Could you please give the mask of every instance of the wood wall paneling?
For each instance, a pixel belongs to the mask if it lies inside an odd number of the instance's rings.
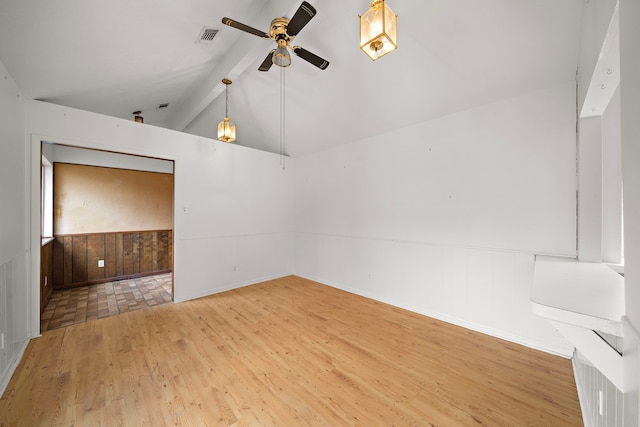
[[[124,236],[120,233],[115,234],[115,252],[114,265],[115,271],[114,276],[116,277],[124,275],[123,270],[124,244],[123,242]]]
[[[132,261],[130,274],[134,274],[136,272],[140,271],[140,240],[141,238],[140,233],[132,233],[132,248],[131,255]]]
[[[114,260],[113,262],[105,263],[104,272],[104,277],[117,277],[116,272],[116,234],[105,234],[104,253],[104,259]]]
[[[60,283],[64,283],[64,239],[54,239],[52,243],[52,251],[53,255],[52,268],[52,286],[56,287],[55,286]]]
[[[128,233],[123,235],[123,242],[122,265],[122,275],[132,274],[133,269],[133,262],[132,257],[133,251],[133,237],[132,233]]]
[[[105,254],[105,235],[89,235],[87,238],[87,281],[96,281],[105,278],[105,267],[98,267],[98,261],[105,259],[104,252]]]
[[[168,233],[158,233],[158,260],[157,258],[158,265],[167,266],[172,266],[172,231],[168,231]]]
[[[158,260],[159,256],[158,251],[158,237],[157,233],[153,233],[152,244],[152,253],[156,253],[156,257],[152,257],[151,262],[153,262],[151,266],[152,270],[157,270],[158,264]]]
[[[72,266],[73,266],[72,259],[73,249],[72,245],[73,241],[73,236],[64,236],[64,257],[67,261],[63,265],[63,283],[73,283]]]
[[[154,271],[153,264],[154,254],[153,247],[153,243],[154,237],[158,234],[151,232],[140,232],[139,244],[141,245],[139,253],[140,255],[140,271]]]
[[[40,311],[43,311],[52,294],[54,281],[53,265],[54,261],[53,254],[54,240],[41,247],[41,262],[40,273],[41,277],[40,282]]]
[[[99,233],[75,235],[57,236],[52,248],[53,278],[53,287],[58,288],[72,287],[158,273],[172,271],[172,230],[167,230],[151,231],[112,233]],[[104,260],[104,267],[98,267],[98,260]]]
[[[72,283],[84,283],[88,281],[87,256],[87,235],[80,235],[78,236],[74,236],[72,242],[72,251],[71,255],[72,265]]]

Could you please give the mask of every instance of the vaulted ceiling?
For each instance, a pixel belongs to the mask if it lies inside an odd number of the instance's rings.
[[[292,17],[301,0],[57,0],[0,0],[0,58],[26,97],[132,120],[132,111],[141,110],[146,123],[214,138],[217,126],[225,113],[223,77],[234,81],[229,88],[229,115],[238,128],[237,144],[274,152],[279,151],[280,125],[280,68],[273,66],[268,73],[256,70],[275,43],[223,25],[221,19],[226,16],[267,32],[272,19],[279,16]],[[293,64],[284,70],[286,150],[290,156],[299,156],[524,93],[572,81],[577,70],[582,0],[387,0],[398,16],[398,50],[374,62],[358,49],[359,15],[367,11],[369,1],[311,1],[318,13],[296,38],[295,43],[330,61],[330,66],[323,71],[293,55]],[[204,26],[220,29],[211,44],[196,43]],[[162,103],[170,103],[167,108],[157,109]]]

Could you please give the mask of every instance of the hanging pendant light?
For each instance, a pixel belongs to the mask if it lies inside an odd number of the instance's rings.
[[[138,123],[144,123],[144,119],[143,118],[140,114],[141,114],[141,111],[136,111],[134,112],[133,113],[134,117],[134,121]]]
[[[226,104],[225,117],[222,122],[218,123],[218,140],[225,142],[231,142],[235,141],[236,137],[236,126],[230,122],[228,111],[228,86],[233,82],[226,78],[221,81],[226,85],[225,90],[226,94]]]
[[[374,0],[371,4],[370,8],[364,15],[360,16],[360,48],[373,60],[377,59],[396,49],[397,49],[397,17],[384,0]]]

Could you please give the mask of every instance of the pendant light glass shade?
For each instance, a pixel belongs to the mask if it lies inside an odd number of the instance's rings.
[[[222,122],[218,123],[218,140],[225,142],[231,142],[235,141],[236,137],[236,126],[230,122],[230,118],[228,116],[228,86],[233,82],[228,79],[223,79],[222,82],[226,85],[225,90],[226,94],[226,112],[225,117]]]
[[[282,48],[278,47],[274,52],[272,58],[273,63],[278,66],[283,67],[288,67],[291,63],[291,58],[286,48]]]
[[[370,8],[364,15],[360,16],[360,48],[373,60],[377,59],[396,49],[397,49],[397,17],[384,0],[374,0],[371,4]]]
[[[218,140],[225,142],[231,142],[235,141],[236,137],[236,126],[230,122],[230,118],[226,117],[218,125]]]
[[[291,65],[291,58],[289,53],[286,47],[286,41],[281,39],[282,40],[278,40],[278,46],[272,55],[272,62],[276,65],[282,67],[286,67]]]

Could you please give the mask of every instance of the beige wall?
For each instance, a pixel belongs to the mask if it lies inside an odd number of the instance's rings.
[[[54,235],[89,233],[156,230],[173,229],[173,175],[169,174],[60,163],[54,163]]]

